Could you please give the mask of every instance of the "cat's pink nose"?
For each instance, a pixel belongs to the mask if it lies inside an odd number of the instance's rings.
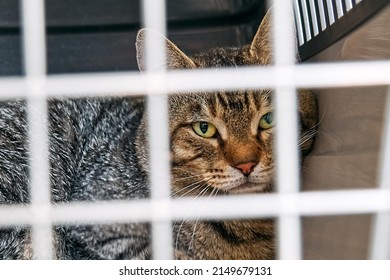
[[[257,163],[253,162],[247,162],[249,163],[245,163],[234,166],[238,169],[240,169],[245,176],[249,176],[250,174],[253,170]]]

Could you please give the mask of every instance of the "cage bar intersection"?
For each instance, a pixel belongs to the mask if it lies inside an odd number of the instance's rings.
[[[378,188],[365,190],[300,192],[299,169],[296,99],[296,91],[299,87],[322,88],[379,85],[390,85],[390,61],[319,63],[299,66],[295,62],[295,38],[284,34],[293,34],[293,1],[278,0],[270,1],[273,7],[273,38],[274,64],[267,67],[253,67],[233,69],[178,70],[174,71],[148,71],[165,59],[165,46],[162,39],[146,38],[147,71],[141,75],[136,72],[46,75],[46,62],[44,0],[22,0],[24,76],[0,78],[0,98],[5,99],[24,97],[28,100],[29,130],[31,158],[31,203],[27,205],[0,205],[0,226],[31,225],[34,259],[53,259],[52,226],[56,224],[108,223],[141,221],[152,223],[152,250],[154,259],[173,259],[171,221],[182,218],[221,219],[274,217],[277,221],[277,259],[302,259],[302,240],[300,218],[306,216],[372,213],[377,214],[373,225],[370,258],[375,259],[390,258],[390,145],[390,100],[387,104],[387,117],[385,122]],[[167,93],[223,89],[238,90],[236,89],[271,88],[276,93],[275,104],[279,127],[276,139],[277,184],[275,193],[206,198],[194,201],[190,198],[170,199],[170,193],[167,100]],[[147,94],[150,111],[151,183],[151,200],[132,201],[76,202],[54,205],[50,201],[50,191],[48,154],[47,115],[46,100],[50,97],[121,96]],[[166,23],[165,0],[143,0],[142,4],[143,26],[166,34]],[[304,36],[298,34],[299,43],[303,42]],[[345,6],[350,9],[350,0]],[[193,206],[187,207],[190,202]]]

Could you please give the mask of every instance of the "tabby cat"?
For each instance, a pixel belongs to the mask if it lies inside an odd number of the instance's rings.
[[[275,122],[273,115],[272,93],[268,90],[227,91],[169,95],[169,125],[171,157],[172,197],[193,196],[207,196],[246,193],[260,193],[272,191],[274,174],[273,133]],[[54,99],[48,101],[49,114],[50,166],[53,202],[143,199],[149,198],[148,174],[147,126],[144,97]],[[197,221],[179,221],[174,223],[175,259],[274,259],[273,220],[259,220]],[[55,259],[151,259],[150,238],[150,225],[145,223],[122,224],[54,226]],[[27,136],[26,105],[24,99],[0,102],[0,204],[28,204],[30,200],[29,187],[29,157]],[[266,65],[271,63],[271,54],[269,40],[270,15],[266,15],[251,45],[241,48],[219,48],[189,58],[170,41],[166,40],[168,56],[167,69],[187,68],[226,67],[248,65]],[[0,259],[29,259],[33,257],[30,241],[30,229],[23,227],[0,228]],[[300,90],[299,95],[299,109],[301,124],[301,140],[300,147],[303,155],[311,149],[317,121],[316,101],[310,91]],[[143,70],[143,43],[146,30],[141,30],[137,37],[137,57],[140,69]]]

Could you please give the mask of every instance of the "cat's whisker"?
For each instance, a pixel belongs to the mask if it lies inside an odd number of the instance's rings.
[[[203,177],[203,174],[196,174],[198,175],[193,175],[179,178],[174,180],[171,181],[173,182],[179,182],[185,180],[196,178]]]
[[[199,194],[192,199],[192,204],[191,202],[190,207],[196,199],[200,196],[202,197],[207,191],[209,187],[207,185],[207,180],[206,182],[202,182],[204,183],[200,185],[195,187],[195,189],[197,189],[205,187]],[[185,218],[181,220],[181,223],[177,232],[175,243],[175,248],[177,251],[178,247],[178,243],[181,229],[182,229],[183,225],[187,219]],[[175,226],[178,221],[179,220],[175,220],[173,226]],[[195,223],[195,225],[196,225],[198,218]]]
[[[203,180],[199,180],[192,183],[193,184],[188,185],[183,188],[181,188],[178,190],[172,193],[173,198],[174,197],[180,193],[184,191],[190,189],[188,188],[193,188],[195,186],[196,188],[196,185],[203,182]],[[182,194],[181,196],[183,196]]]
[[[316,132],[309,132],[311,133],[307,133],[300,138],[299,145],[302,145],[303,144],[314,137],[316,134]]]
[[[318,131],[315,129],[311,129],[302,134],[301,139],[303,138],[312,137],[317,134]]]
[[[185,216],[184,219],[180,219],[181,223],[177,232],[175,244],[175,248],[177,251],[178,247],[178,244],[180,233],[181,230],[183,225],[187,219],[186,218]],[[190,203],[190,206],[193,205],[193,200],[194,202],[196,198],[195,196],[192,200],[192,203]],[[175,220],[173,224],[174,227],[179,220]],[[195,187],[196,189],[202,187],[202,185],[200,185]],[[199,183],[198,181],[197,183]]]
[[[319,119],[316,124],[309,128],[307,129],[311,130],[317,128],[321,123],[325,117],[327,109],[327,104],[325,104],[322,115],[319,118]]]
[[[218,188],[213,188],[212,193],[211,191],[210,197],[217,197],[220,191]]]
[[[199,181],[199,182],[192,184],[183,189],[179,190],[172,194],[173,197],[178,197],[178,198],[187,196],[190,192],[199,189],[201,187],[202,181]],[[181,193],[185,191],[187,192],[183,193]]]
[[[204,189],[200,191],[198,195],[197,194],[196,198],[200,198],[204,196],[206,194],[210,187],[206,184],[202,185],[202,187],[206,187]]]
[[[191,237],[190,245],[189,247],[190,249],[191,243],[192,245],[195,239],[195,234],[197,225],[199,221],[199,216],[198,216],[195,221],[195,223],[193,227],[193,231]],[[204,190],[201,191],[198,196],[195,197],[197,198],[195,199],[204,197],[204,196],[210,188],[208,185],[205,185],[205,186]],[[208,200],[213,192],[214,192],[215,188],[212,188],[212,190],[210,196],[208,196]]]
[[[182,194],[178,197],[183,197],[187,195],[189,193],[202,187],[204,185],[198,185],[197,187],[197,184],[201,183],[208,184],[206,183],[212,179],[210,178],[206,180],[200,180],[185,187],[179,190],[174,193],[173,192],[173,196],[175,196],[182,192],[186,190],[189,190],[183,194]]]
[[[193,244],[194,241],[196,236],[196,229],[199,222],[199,218],[198,216],[193,227],[193,230],[191,238],[190,244]],[[219,191],[219,189],[217,188],[212,188],[210,195],[208,196],[208,200],[209,199],[214,196],[214,197],[218,195]],[[204,196],[206,192],[210,187],[207,186],[205,190],[207,190],[199,197],[202,197]],[[200,196],[196,196],[198,197]]]
[[[299,147],[303,146],[306,142],[310,141],[317,133],[317,131],[315,130],[311,130],[309,131],[308,131],[301,136],[299,144]]]
[[[175,242],[175,250],[178,250],[179,241],[180,233],[182,227],[185,221],[185,219],[182,220],[176,235]],[[175,221],[173,225],[173,227],[175,226],[177,221]]]
[[[321,128],[323,129],[318,133],[332,145],[338,147],[342,142],[339,137],[338,137],[334,134],[330,132],[325,128]]]
[[[195,238],[196,233],[195,235],[196,230],[199,220],[199,219],[198,217],[195,221],[195,223],[193,227],[193,231],[191,237],[191,239],[189,245],[189,250],[191,246],[195,246],[193,245]]]

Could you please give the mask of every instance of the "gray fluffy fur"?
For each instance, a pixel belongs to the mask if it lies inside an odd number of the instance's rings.
[[[49,115],[50,170],[52,189],[52,199],[53,203],[74,201],[118,199],[147,198],[149,194],[147,176],[135,159],[135,135],[143,114],[144,106],[143,98],[89,98],[87,99],[74,99],[52,100],[48,101]],[[122,225],[110,225],[56,226],[54,230],[55,242],[55,258],[64,259],[150,259],[149,240],[149,226],[145,224],[124,224]],[[26,102],[22,100],[0,102],[0,204],[26,204],[30,203],[29,180],[29,161],[26,113]],[[16,259],[31,258],[29,227],[0,228],[0,259]]]

